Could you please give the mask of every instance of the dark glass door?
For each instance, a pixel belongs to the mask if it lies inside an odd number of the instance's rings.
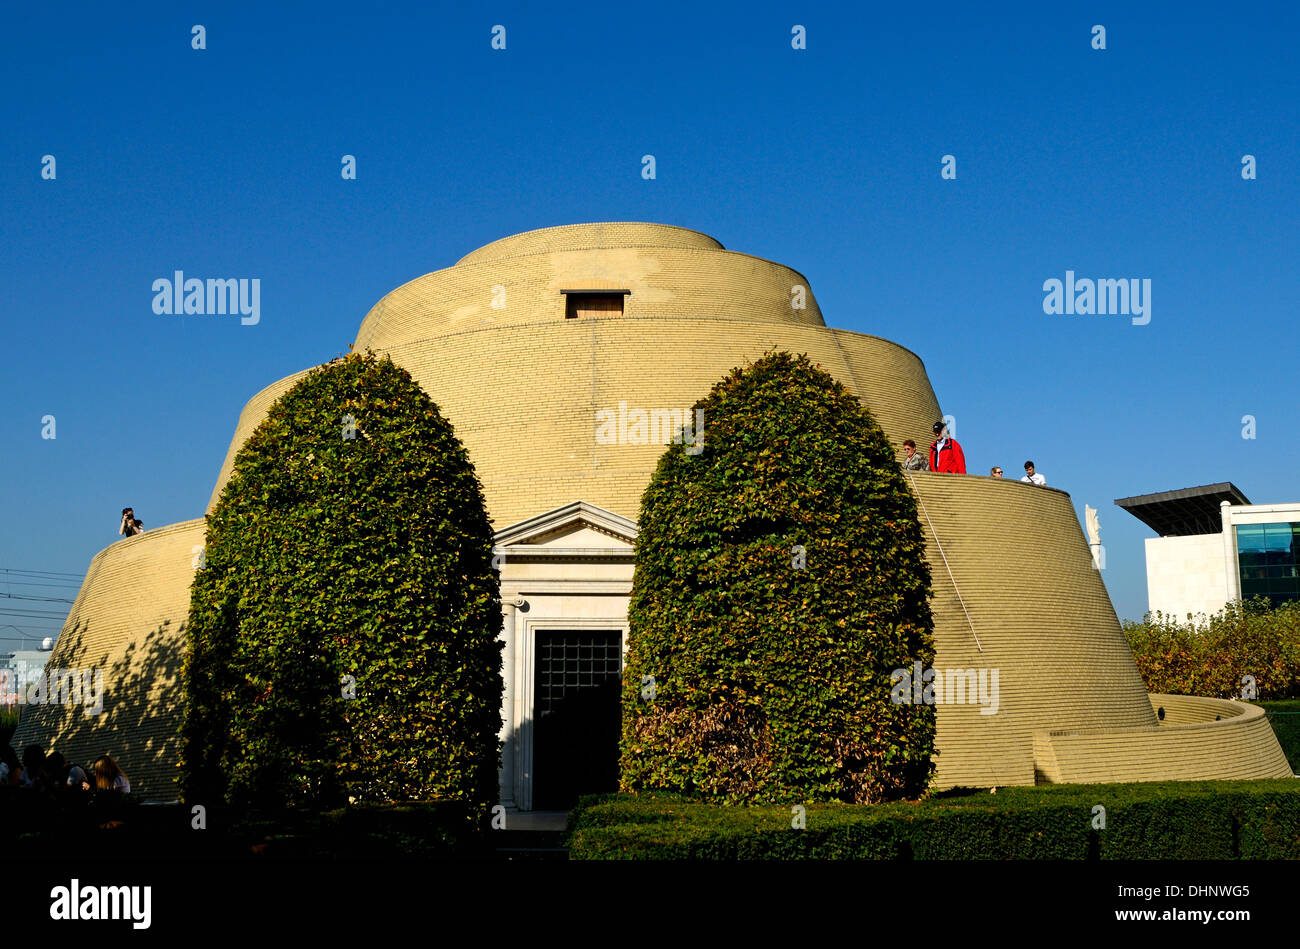
[[[533,808],[539,810],[567,810],[573,806],[580,795],[617,790],[622,656],[620,631],[584,631],[542,630],[537,632],[534,693],[533,744]]]

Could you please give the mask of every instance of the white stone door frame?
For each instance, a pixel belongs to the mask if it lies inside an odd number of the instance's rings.
[[[534,750],[533,745],[537,631],[561,629],[619,631],[624,657],[628,642],[627,606],[633,573],[636,526],[632,520],[579,500],[498,531],[494,551],[501,574],[503,688],[500,785],[501,802],[509,810],[531,811],[533,803]]]
[[[628,623],[625,618],[621,623],[604,618],[583,618],[545,617],[537,619],[516,620],[516,706],[522,713],[517,718],[519,738],[515,748],[514,775],[514,800],[519,810],[532,811],[534,762],[533,724],[535,720],[536,648],[537,632],[545,630],[570,630],[619,631],[624,668],[626,663]]]

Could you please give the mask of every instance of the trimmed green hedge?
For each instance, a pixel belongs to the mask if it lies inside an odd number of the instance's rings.
[[[444,801],[461,805],[463,821],[483,820],[496,799],[501,696],[498,581],[491,563],[493,536],[477,476],[451,426],[411,376],[386,358],[354,354],[317,368],[281,397],[235,457],[233,473],[207,523],[206,565],[195,576],[187,635],[182,762],[183,799],[277,808],[295,804],[325,809],[348,801]]]
[[[885,434],[856,397],[806,357],[774,352],[724,378],[694,408],[703,412],[703,444],[676,443],[664,454],[643,496],[629,616],[629,648],[624,680],[620,786],[630,790],[661,789],[725,801],[841,800],[862,803],[920,795],[933,769],[934,709],[928,704],[891,703],[891,672],[933,663],[930,579],[916,504]]]
[[[941,796],[920,802],[875,805],[807,804],[804,830],[792,827],[792,808],[772,806],[723,806],[699,803],[668,795],[609,795],[584,798],[569,818],[570,859],[711,860],[756,860],[1189,859],[1300,859],[1300,782],[1277,780],[1011,788]],[[1105,807],[1105,829],[1094,829],[1094,805]]]
[[[1183,622],[1163,613],[1148,614],[1143,623],[1124,622],[1124,630],[1145,685],[1150,692],[1230,698],[1243,698],[1243,676],[1254,676],[1257,695],[1244,697],[1265,700],[1300,697],[1300,601],[1273,608],[1261,598],[1244,603],[1231,603],[1215,615],[1199,623],[1190,618]]]
[[[1300,700],[1292,700],[1258,702],[1265,709],[1270,724],[1294,772],[1300,773]]]

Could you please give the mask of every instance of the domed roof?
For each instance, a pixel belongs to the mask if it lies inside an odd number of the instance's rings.
[[[494,241],[469,253],[458,261],[457,265],[535,254],[578,250],[634,247],[693,248],[711,250],[724,250],[723,245],[712,237],[690,229],[671,225],[637,222],[599,222],[556,226],[528,231]]]
[[[567,294],[612,293],[626,298],[616,315],[646,324],[647,320],[680,319],[826,326],[806,276],[777,262],[728,250],[713,238],[688,228],[652,223],[614,222],[556,226],[509,236],[473,251],[452,266],[417,277],[384,295],[367,313],[358,332],[355,348],[388,351],[442,335],[507,326],[565,323]]]

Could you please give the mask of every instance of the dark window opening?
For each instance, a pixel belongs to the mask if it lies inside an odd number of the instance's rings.
[[[570,318],[621,316],[624,314],[624,301],[631,291],[587,291],[567,290],[562,292],[566,298],[565,317]]]

